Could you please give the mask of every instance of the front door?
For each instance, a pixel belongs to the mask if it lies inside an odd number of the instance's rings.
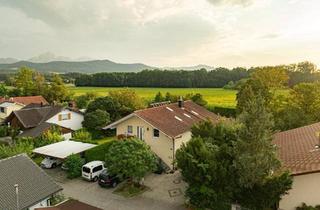
[[[144,140],[144,128],[141,126],[137,126],[137,138],[141,140]]]

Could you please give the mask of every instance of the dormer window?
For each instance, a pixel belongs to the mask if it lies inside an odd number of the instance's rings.
[[[64,114],[60,114],[58,115],[59,121],[67,120],[71,119],[71,113],[62,113]]]

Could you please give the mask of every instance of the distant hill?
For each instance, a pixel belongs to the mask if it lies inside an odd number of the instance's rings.
[[[179,67],[165,67],[161,69],[174,70],[190,70],[190,71],[194,70],[198,70],[203,68],[209,70],[213,70],[214,68],[214,67],[206,65],[204,65],[200,64],[200,65],[191,66]]]
[[[0,64],[9,64],[14,63],[20,61],[18,59],[12,58],[0,58]]]
[[[144,64],[140,63],[127,64],[117,63],[113,62],[109,60],[93,60],[91,61],[55,61],[43,63],[38,63],[27,61],[21,61],[13,63],[4,63],[0,64],[0,70],[16,70],[22,66],[26,66],[37,70],[41,72],[54,72],[60,73],[75,72],[86,73],[109,72],[137,72],[146,69],[154,69],[155,67],[148,66]]]

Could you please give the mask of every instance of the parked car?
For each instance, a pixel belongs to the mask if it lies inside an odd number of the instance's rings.
[[[82,166],[82,177],[87,180],[90,181],[97,181],[99,176],[104,169],[105,169],[103,161],[92,161]]]
[[[123,181],[123,178],[119,175],[113,175],[109,173],[108,173],[107,169],[105,169],[100,173],[99,177],[99,181],[98,182],[101,187],[111,187],[115,188],[119,183]]]
[[[41,165],[41,167],[44,168],[54,168],[61,164],[62,164],[62,160],[60,159],[55,158],[51,157],[46,157],[42,160]]]
[[[67,167],[65,162],[63,162],[61,166],[61,169],[67,171],[68,171],[68,167]],[[81,159],[82,162],[81,162],[83,166],[85,164],[85,160],[86,159],[82,158]]]

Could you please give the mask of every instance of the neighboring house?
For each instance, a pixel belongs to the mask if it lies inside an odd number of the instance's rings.
[[[51,177],[50,177],[25,154],[14,156],[9,158],[0,160],[0,184],[1,188],[0,193],[0,209],[3,210],[32,210],[38,207],[50,206],[50,199],[57,193],[63,189],[53,181]],[[16,191],[15,185],[19,186],[16,194]],[[17,200],[18,204],[19,207],[17,207]],[[18,193],[18,199],[16,198]]]
[[[80,201],[71,199],[63,202],[57,205],[50,207],[46,207],[34,209],[37,210],[102,210],[102,209],[95,207],[85,203],[81,202]]]
[[[198,105],[191,101],[179,101],[178,103],[164,104],[156,107],[139,110],[105,127],[105,129],[111,129],[116,128],[117,135],[135,136],[148,144],[157,156],[171,169],[175,169],[174,162],[176,150],[180,148],[183,143],[185,143],[191,139],[191,129],[193,125],[207,119],[215,123],[221,118],[219,116],[207,110],[203,107]]]
[[[0,98],[0,121],[2,121],[11,114],[12,110],[13,111],[19,110],[26,106],[37,105],[48,105],[48,102],[41,96],[25,96],[21,97],[16,97],[6,98],[4,97]]]
[[[19,128],[22,132],[17,137],[37,137],[54,126],[60,127],[63,135],[65,139],[70,139],[72,131],[82,128],[82,122],[84,119],[83,113],[78,112],[68,108],[64,108],[60,106],[42,106],[38,107],[34,107],[28,108],[26,107],[17,111],[13,111],[5,121],[8,124],[13,127]]]
[[[287,195],[284,196],[280,202],[279,209],[288,210],[295,210],[298,205],[299,207],[303,201],[307,204],[315,206],[320,204],[320,139],[319,135],[320,129],[320,123],[316,123],[311,125],[306,126],[286,131],[275,134],[273,143],[274,142],[278,149],[278,155],[284,167],[290,170],[293,176],[293,183],[292,188]]]

